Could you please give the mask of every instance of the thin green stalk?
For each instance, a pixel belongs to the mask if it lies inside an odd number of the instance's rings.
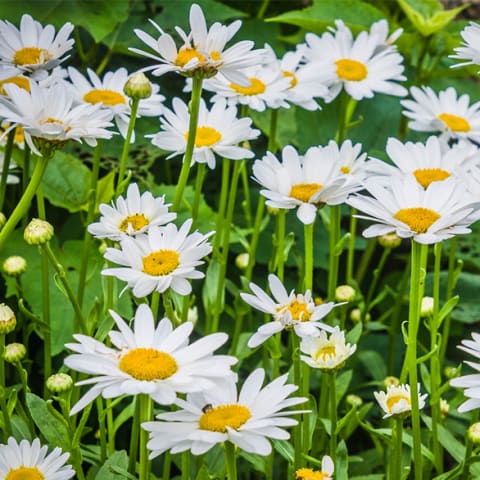
[[[0,397],[0,406],[2,414],[3,420],[3,436],[4,444],[6,444],[8,439],[12,434],[12,427],[9,414],[8,414],[7,405],[5,399],[7,395],[3,394]],[[3,356],[4,351],[5,347],[5,335],[0,334],[0,388],[2,388],[4,393],[6,392],[5,362]]]
[[[174,313],[171,296],[167,292],[162,295],[162,296],[165,314],[166,317],[173,321],[174,317]]]
[[[330,206],[330,213],[329,236],[329,263],[328,280],[327,297],[329,301],[334,301],[335,297],[335,292],[338,280],[339,258],[339,254],[336,253],[336,247],[340,238],[341,206]]]
[[[262,0],[262,3],[257,13],[257,19],[261,20],[262,18],[263,20],[266,11],[269,5],[270,1],[271,0]]]
[[[402,458],[403,448],[402,444],[403,430],[403,420],[397,417],[394,421],[394,433],[392,458],[390,474],[389,480],[398,480],[402,478],[401,474],[402,472]]]
[[[128,471],[131,475],[135,476],[136,472],[136,466],[138,455],[139,442],[140,432],[140,408],[141,408],[139,395],[133,397],[132,401],[135,402],[133,419],[132,422],[132,427],[130,439],[129,452],[129,456]]]
[[[102,464],[105,462],[107,455],[107,432],[105,426],[105,410],[103,407],[103,399],[101,396],[97,398],[95,403],[97,407],[99,427],[100,439],[100,461]]]
[[[14,128],[8,133],[7,140],[4,152],[4,156],[1,175],[0,180],[0,213],[3,209],[6,191],[7,180],[9,171],[11,156],[13,148],[15,133],[16,128]]]
[[[107,427],[107,431],[108,435],[107,440],[108,454],[111,455],[115,452],[115,434],[113,417],[112,400],[110,399],[105,399],[106,407]]]
[[[186,149],[180,174],[175,193],[172,210],[177,212],[188,180],[195,144],[199,110],[202,88],[202,79],[194,76],[192,80],[192,89],[189,107],[190,114],[189,127]]]
[[[273,153],[275,153],[277,149],[276,134],[277,136],[278,121],[279,109],[272,109],[271,112],[268,141],[267,150]]]
[[[277,223],[277,242],[276,257],[275,262],[277,273],[278,278],[283,282],[284,278],[284,266],[285,262],[284,249],[284,245],[286,226],[286,210],[279,210],[279,211],[276,217]]]
[[[170,480],[171,478],[171,456],[170,451],[164,452],[163,459],[162,480]]]
[[[182,453],[181,458],[181,480],[190,480],[190,453],[191,452],[187,451]]]
[[[251,198],[249,184],[248,171],[247,173],[246,163],[244,163],[241,171],[242,191],[243,189],[244,200],[242,203],[243,210],[245,215],[245,219],[247,228],[251,228],[252,226],[251,202]]]
[[[345,139],[346,133],[350,125],[350,122],[356,107],[356,101],[344,91],[342,91],[340,99],[340,112],[339,125],[336,133],[335,140],[339,145]]]
[[[22,173],[22,191],[25,191],[28,185],[30,177],[29,173],[30,169],[30,154],[31,152],[29,146],[25,143],[24,152],[24,157]],[[28,215],[28,209],[22,218],[22,227],[24,230],[27,225],[29,220]]]
[[[337,403],[336,380],[336,374],[334,370],[329,374],[330,384],[330,416],[331,424],[330,447],[330,456],[335,464],[336,459],[337,443]]]
[[[318,406],[318,419],[328,419],[328,413],[329,397],[328,393],[329,387],[329,383],[328,374],[323,372],[321,375],[321,386],[319,391]],[[326,438],[326,434],[325,429],[322,428],[320,437],[319,442],[319,450],[323,451],[325,447]]]
[[[29,183],[20,200],[0,232],[0,250],[1,250],[18,223],[27,212],[32,202],[34,196],[41,182],[43,175],[48,163],[48,158],[44,157],[37,157],[34,169]]]
[[[369,238],[367,241],[367,245],[360,259],[358,267],[356,271],[355,279],[358,284],[361,284],[365,275],[371,264],[370,263],[377,244],[377,238]]]
[[[160,294],[158,291],[154,291],[151,296],[151,298],[150,307],[153,315],[154,321],[155,322],[157,321],[159,309],[160,298]]]
[[[352,284],[353,278],[353,272],[355,252],[355,242],[356,236],[357,218],[355,217],[356,209],[352,208],[350,219],[350,228],[349,230],[350,236],[348,240],[347,263],[346,268],[346,284]]]
[[[262,222],[265,205],[265,197],[260,196],[258,200],[256,213],[254,223],[252,234],[249,247],[249,255],[247,268],[245,272],[245,276],[249,281],[252,279],[253,269],[255,265],[256,253],[260,236],[260,227]]]
[[[132,138],[136,121],[137,112],[140,99],[130,99],[130,107],[131,109],[129,122],[126,137],[124,141],[122,152],[120,160],[119,167],[117,182],[115,192],[117,196],[121,194],[124,187],[123,183],[125,175],[126,168],[128,155],[130,147],[130,143]]]
[[[148,432],[141,428],[141,424],[152,420],[153,414],[153,405],[152,400],[148,394],[139,394],[140,410],[140,424],[139,447],[140,448],[139,455],[140,466],[139,467],[139,480],[148,480],[150,475],[151,463],[148,457],[149,456],[149,452],[147,448],[148,436]]]
[[[202,191],[203,183],[205,178],[206,168],[206,163],[200,163],[197,167],[197,173],[195,185],[193,205],[192,208],[192,217],[193,221],[192,226],[192,231],[197,227],[199,207],[200,205],[200,199]]]
[[[228,441],[224,442],[226,458],[226,473],[227,471],[226,480],[237,480],[237,468],[236,464],[235,445]]]
[[[299,337],[294,333],[290,334],[291,342],[291,353],[294,370],[293,372],[294,376],[294,384],[301,388],[302,384],[301,371],[302,369],[299,346]],[[294,469],[296,470],[301,467],[303,450],[302,441],[302,424],[301,422],[295,427],[293,433],[294,439]]]
[[[221,242],[223,234],[223,230],[225,223],[225,213],[227,206],[229,187],[230,174],[231,160],[223,158],[222,163],[222,173],[219,204],[217,215],[215,234],[214,243],[214,253],[218,254],[220,252]]]
[[[314,265],[313,256],[313,242],[314,222],[308,225],[304,225],[304,260],[305,264],[304,279],[304,290],[312,290],[313,286],[313,269]]]
[[[382,252],[380,260],[377,267],[373,271],[373,277],[369,287],[365,302],[365,308],[363,314],[365,318],[370,308],[370,304],[372,300],[380,277],[386,262],[391,252],[391,248],[385,247]]]

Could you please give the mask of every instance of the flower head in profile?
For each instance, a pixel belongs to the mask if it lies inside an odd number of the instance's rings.
[[[0,64],[10,69],[13,76],[24,72],[33,73],[39,70],[51,70],[67,58],[64,54],[72,48],[74,40],[69,38],[74,28],[73,24],[69,22],[63,25],[56,35],[53,25],[43,26],[28,14],[24,14],[21,19],[19,29],[6,20],[0,20]]]
[[[174,453],[190,450],[193,455],[201,455],[217,444],[229,441],[245,452],[266,456],[270,454],[272,450],[269,438],[286,440],[290,436],[283,428],[297,425],[297,421],[291,418],[293,414],[301,412],[284,410],[288,408],[308,400],[302,397],[288,397],[299,387],[287,383],[287,375],[282,375],[262,388],[265,377],[265,370],[258,369],[249,374],[238,394],[235,382],[228,380],[218,384],[216,388],[199,393],[188,394],[186,400],[177,399],[176,404],[181,410],[157,414],[158,421],[142,423],[142,428],[150,432],[150,439],[147,446],[151,451],[150,458],[153,458],[168,450]]]
[[[334,464],[332,459],[329,455],[324,455],[322,459],[321,466],[321,470],[316,470],[309,468],[302,468],[298,469],[295,473],[295,480],[333,480],[334,468]]]
[[[99,222],[94,223],[88,226],[89,233],[98,238],[107,238],[115,241],[119,241],[126,235],[134,236],[145,232],[153,225],[163,225],[173,221],[176,217],[176,213],[167,211],[170,204],[166,204],[164,196],[155,198],[148,190],[141,195],[137,184],[134,183],[129,185],[126,197],[119,196],[116,201],[112,205],[102,204],[98,207],[102,215]]]
[[[65,358],[65,365],[74,370],[93,376],[76,384],[93,386],[70,411],[73,416],[101,394],[105,398],[112,398],[124,395],[148,394],[153,400],[161,404],[171,404],[175,401],[177,393],[197,392],[214,387],[217,381],[234,375],[229,368],[237,361],[235,357],[220,355],[213,356],[213,352],[226,342],[229,337],[224,333],[217,333],[205,336],[189,345],[189,337],[193,329],[193,323],[187,322],[174,329],[169,318],[162,319],[156,327],[152,312],[147,304],[141,304],[136,311],[132,330],[118,314],[109,310],[119,330],[110,331],[109,335],[112,346],[110,347],[89,336],[77,334],[73,336],[78,343],[70,343],[65,346],[76,353]]]
[[[129,75],[126,69],[122,67],[115,71],[107,72],[102,79],[91,69],[87,69],[88,79],[73,67],[69,67],[68,72],[73,85],[72,92],[77,96],[77,103],[100,104],[102,108],[111,111],[118,129],[123,138],[126,138],[131,112],[130,99],[124,92],[124,87],[128,80]],[[152,95],[145,99],[141,99],[138,105],[137,116],[159,116],[162,109],[162,103],[165,98],[163,95],[158,94],[159,86],[155,84],[152,87]],[[132,142],[134,142],[134,134],[132,134]]]
[[[146,234],[135,237],[125,237],[120,242],[120,249],[108,248],[105,254],[105,259],[122,266],[104,269],[101,274],[113,276],[127,282],[135,297],[143,297],[155,291],[162,293],[169,289],[181,295],[188,295],[192,289],[189,279],[196,279],[203,278],[204,274],[195,268],[203,263],[201,259],[210,253],[212,249],[208,239],[214,232],[204,235],[196,231],[189,234],[192,223],[190,218],[178,229],[172,222],[164,226],[151,226]]]
[[[462,45],[454,49],[456,53],[455,55],[450,55],[450,58],[461,60],[463,60],[462,62],[452,66],[452,68],[460,67],[470,65],[480,65],[480,24],[471,21],[470,24],[462,30],[461,35],[463,39]]]
[[[335,20],[336,28],[319,36],[309,32],[305,38],[308,47],[305,54],[309,62],[317,63],[318,68],[330,73],[323,80],[329,87],[329,93],[325,101],[333,101],[343,88],[355,100],[373,97],[375,93],[381,93],[397,96],[406,96],[407,90],[396,82],[406,80],[404,75],[403,58],[396,50],[396,48],[385,44],[385,34],[382,28],[369,32],[363,31],[354,39],[351,30],[340,20]]]
[[[239,143],[256,138],[261,134],[259,130],[251,128],[252,120],[248,118],[237,118],[237,109],[233,106],[227,106],[225,100],[221,100],[215,103],[209,111],[202,99],[200,105],[198,123],[196,131],[192,163],[206,163],[212,170],[216,165],[215,154],[233,160],[251,158],[255,155],[251,150],[236,145]],[[190,115],[187,104],[178,98],[173,98],[173,111],[164,108],[161,123],[162,130],[156,134],[151,135],[153,144],[161,149],[174,152],[168,158],[184,154],[188,143]]]
[[[189,19],[191,31],[188,35],[180,28],[176,26],[176,31],[181,37],[183,44],[178,49],[172,36],[164,32],[155,22],[151,21],[152,25],[159,31],[160,35],[157,39],[139,29],[135,29],[136,34],[154,53],[147,52],[136,48],[129,48],[134,52],[152,59],[156,62],[153,66],[147,67],[142,70],[153,70],[153,75],[158,76],[170,71],[176,72],[186,76],[198,76],[202,78],[208,78],[220,72],[231,81],[245,85],[249,82],[242,72],[244,68],[257,63],[262,54],[260,50],[252,50],[254,43],[247,40],[238,42],[226,49],[226,45],[238,31],[242,22],[238,20],[227,26],[216,22],[208,29],[203,12],[199,5],[193,4],[190,9]]]
[[[426,188],[419,184],[413,175],[402,177],[391,177],[390,185],[386,186],[378,183],[373,179],[365,181],[365,187],[371,196],[357,194],[349,197],[347,203],[363,213],[357,216],[375,223],[364,231],[363,236],[367,238],[375,237],[394,232],[401,238],[411,238],[418,243],[433,244],[451,238],[456,235],[470,233],[469,225],[474,219],[469,215],[477,208],[475,200],[465,193],[465,188],[454,178],[448,178],[441,182],[434,181]]]
[[[248,346],[254,348],[260,345],[273,335],[285,329],[293,329],[296,335],[302,337],[311,335],[315,336],[319,334],[319,328],[333,332],[333,328],[319,321],[330,313],[336,305],[332,302],[316,305],[309,289],[303,294],[295,294],[293,289],[289,294],[277,275],[270,274],[268,278],[269,288],[272,293],[273,299],[263,290],[254,283],[250,283],[249,287],[253,293],[240,293],[241,298],[251,306],[272,316],[272,321],[259,327],[258,331],[249,339]]]
[[[410,387],[407,383],[402,385],[392,385],[388,387],[386,392],[374,392],[374,395],[378,403],[384,412],[383,418],[387,418],[392,416],[402,418],[409,415],[412,409],[411,402],[411,396]],[[425,405],[425,400],[428,394],[420,394],[420,383],[418,386],[418,406],[421,410]]]
[[[352,345],[346,342],[345,337],[345,333],[337,327],[335,327],[329,337],[325,331],[320,331],[318,336],[314,337],[304,337],[301,342],[299,350],[306,355],[301,355],[301,359],[311,367],[319,369],[326,372],[334,372],[343,366],[348,358],[356,351],[356,345]]]
[[[42,146],[60,146],[69,140],[84,141],[91,146],[95,146],[97,138],[111,138],[112,132],[105,129],[112,125],[110,121],[112,117],[111,112],[99,110],[100,105],[91,105],[87,104],[74,106],[72,97],[68,87],[63,83],[56,83],[48,87],[43,87],[31,80],[29,92],[13,84],[8,84],[4,86],[9,96],[0,98],[0,116],[10,123],[10,129],[18,125],[22,126],[26,142],[35,154],[41,154]]]
[[[342,165],[338,147],[334,149],[333,144],[326,147],[312,147],[301,157],[293,146],[287,146],[282,150],[282,163],[270,152],[260,160],[256,160],[253,166],[254,178],[263,188],[260,193],[267,198],[266,204],[274,208],[287,209],[297,209],[297,217],[303,224],[311,224],[315,219],[318,209],[325,204],[336,205],[343,203],[346,199],[348,194],[359,189],[361,185],[349,183],[349,178],[341,172]]]
[[[437,132],[446,139],[464,139],[480,143],[480,101],[470,105],[470,98],[468,94],[458,96],[454,88],[450,87],[436,94],[431,87],[412,87],[410,91],[413,99],[408,99],[401,102],[404,108],[402,114],[410,119],[408,125],[410,129],[423,132]]]
[[[463,413],[480,408],[480,373],[475,373],[455,378],[449,381],[452,387],[464,388],[464,394],[468,399],[458,407],[458,412]],[[480,334],[473,332],[472,335],[472,340],[462,340],[461,344],[457,347],[476,358],[480,358]],[[480,372],[480,363],[468,361],[464,362],[478,372]]]
[[[70,454],[62,452],[61,448],[56,447],[49,454],[47,445],[41,446],[39,438],[35,438],[31,443],[27,440],[21,440],[19,444],[15,438],[10,437],[6,444],[0,445],[0,478],[7,480],[24,479],[41,480],[39,479],[52,480],[67,480],[75,476],[75,472],[70,465],[65,465]]]

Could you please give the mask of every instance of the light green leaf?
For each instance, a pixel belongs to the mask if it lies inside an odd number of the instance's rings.
[[[121,473],[123,469],[123,471],[127,472],[128,464],[128,457],[126,451],[123,450],[114,452],[106,461],[102,466],[96,475],[94,480],[125,480],[125,475]]]

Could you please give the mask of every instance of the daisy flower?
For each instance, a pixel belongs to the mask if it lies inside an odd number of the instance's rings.
[[[192,289],[188,279],[196,279],[203,278],[204,274],[195,268],[203,263],[202,258],[210,253],[212,248],[207,240],[214,232],[204,235],[196,231],[190,234],[188,233],[192,224],[192,219],[187,219],[179,229],[172,223],[162,226],[151,226],[146,234],[135,237],[126,237],[120,240],[120,249],[108,248],[105,254],[105,259],[122,266],[103,270],[101,274],[113,276],[127,282],[135,297],[143,297],[155,291],[162,293],[170,288],[180,295],[188,295]]]
[[[236,160],[248,158],[252,158],[255,154],[250,150],[236,145],[247,140],[256,139],[261,131],[251,128],[252,122],[250,118],[237,118],[237,109],[232,106],[227,106],[225,100],[217,101],[209,111],[201,99],[195,139],[195,144],[191,163],[205,163],[212,169],[216,166],[215,153],[222,157]],[[187,104],[178,98],[173,98],[173,111],[164,108],[161,123],[162,130],[156,134],[147,136],[152,137],[152,143],[163,150],[174,151],[166,158],[171,158],[178,155],[183,155],[186,149],[188,138],[190,115]]]
[[[315,470],[308,468],[304,468],[298,469],[295,473],[295,480],[333,480],[334,469],[334,465],[333,461],[330,456],[324,455],[322,459],[321,466],[321,470]]]
[[[328,338],[326,331],[320,331],[318,336],[314,337],[311,336],[303,338],[300,344],[300,351],[307,355],[301,355],[301,359],[312,368],[316,368],[328,372],[336,371],[344,365],[346,361],[356,350],[356,345],[346,344],[344,332],[336,326]]]
[[[454,49],[456,53],[455,55],[451,55],[448,57],[455,59],[464,60],[464,61],[451,67],[454,68],[469,65],[480,65],[480,51],[479,47],[480,43],[480,25],[474,22],[470,22],[469,26],[464,28],[461,33],[463,40],[462,46],[458,47]]]
[[[72,89],[77,98],[77,103],[101,104],[103,109],[111,110],[118,129],[124,139],[127,134],[128,126],[131,114],[130,99],[124,92],[124,87],[128,80],[129,74],[125,68],[120,68],[115,71],[107,72],[102,79],[91,69],[87,69],[88,79],[77,70],[69,66],[68,72],[74,88]],[[162,109],[162,103],[166,98],[162,95],[158,94],[159,86],[152,83],[152,95],[148,98],[140,100],[138,105],[137,116],[159,116]],[[130,142],[134,143],[134,133]]]
[[[330,313],[336,305],[332,302],[316,305],[312,298],[311,291],[307,290],[304,294],[295,294],[294,289],[289,294],[280,280],[276,275],[270,273],[268,277],[269,288],[272,293],[273,299],[263,290],[254,283],[250,283],[249,286],[253,294],[245,293],[240,293],[241,298],[249,305],[272,316],[273,321],[261,326],[248,342],[249,348],[254,348],[263,343],[274,334],[286,329],[293,329],[298,336],[302,337],[310,335],[318,335],[318,329],[324,329],[333,332],[333,328],[319,321]]]
[[[254,179],[264,188],[260,193],[267,198],[266,204],[274,208],[289,209],[297,208],[297,217],[303,224],[310,224],[314,221],[318,208],[324,204],[337,205],[344,202],[348,194],[360,188],[360,185],[352,184],[347,176],[343,174],[341,170],[342,164],[338,154],[339,150],[331,144],[326,147],[311,147],[304,156],[300,156],[293,146],[286,146],[282,152],[282,163],[270,152],[260,160],[256,160],[253,166]]]
[[[287,383],[287,374],[281,376],[262,388],[265,376],[264,370],[260,368],[252,372],[245,381],[238,395],[234,381],[226,381],[218,384],[216,388],[198,393],[188,394],[186,400],[177,399],[175,403],[181,410],[159,414],[156,421],[143,423],[141,427],[150,432],[150,439],[146,446],[151,450],[150,458],[154,458],[168,450],[174,453],[190,450],[193,455],[200,455],[211,449],[214,445],[228,441],[234,444],[246,452],[265,456],[271,454],[272,448],[268,438],[287,440],[289,436],[284,427],[296,426],[298,422],[289,416],[300,412],[283,410],[308,400],[302,397],[287,397],[299,387]]]
[[[70,465],[64,465],[70,455],[67,453],[63,453],[59,447],[54,448],[48,455],[47,453],[48,449],[47,445],[41,446],[39,438],[35,438],[31,443],[24,439],[19,444],[15,438],[9,437],[6,445],[0,445],[0,478],[8,480],[21,479],[27,479],[66,480],[74,477],[75,472]]]
[[[305,38],[308,47],[305,52],[308,61],[317,63],[319,69],[323,68],[333,72],[327,80],[330,91],[325,101],[329,102],[336,98],[340,91],[344,88],[348,95],[357,100],[373,97],[375,92],[398,96],[405,96],[408,90],[394,82],[407,80],[403,73],[403,58],[394,47],[389,46],[378,48],[383,39],[381,34],[363,31],[354,40],[351,30],[340,20],[335,21],[337,29],[325,33],[320,37],[312,33],[308,33]]]
[[[244,85],[249,84],[242,70],[257,63],[264,52],[260,50],[252,50],[254,42],[245,40],[239,42],[228,48],[224,48],[240,28],[242,22],[238,20],[227,27],[216,21],[208,30],[204,15],[199,5],[193,4],[190,9],[189,18],[191,31],[188,35],[180,28],[176,26],[176,31],[182,37],[183,45],[178,49],[172,37],[164,32],[156,23],[150,20],[151,24],[159,31],[160,35],[157,39],[139,29],[134,30],[135,34],[155,53],[151,53],[135,48],[129,48],[134,52],[152,59],[158,63],[154,65],[141,70],[153,70],[153,75],[158,76],[170,71],[176,72],[186,76],[199,76],[203,78],[208,78],[221,71],[230,81]]]
[[[413,100],[404,100],[400,102],[405,108],[402,114],[412,120],[407,124],[411,130],[426,132],[438,132],[447,139],[467,139],[480,143],[480,101],[470,105],[470,97],[466,93],[457,97],[456,91],[452,86],[437,94],[429,87],[412,87],[410,91]]]
[[[102,215],[99,222],[94,223],[88,226],[89,233],[98,238],[107,238],[114,241],[119,241],[126,235],[134,236],[145,232],[153,225],[162,225],[173,221],[176,217],[176,213],[172,212],[168,212],[168,207],[172,204],[165,204],[165,196],[156,198],[148,191],[140,195],[138,185],[134,183],[128,187],[126,198],[119,196],[116,201],[116,205],[112,200],[112,205],[102,204],[98,207]]]
[[[379,184],[374,179],[365,181],[365,187],[372,196],[356,195],[350,197],[346,202],[364,214],[356,217],[374,221],[373,225],[364,230],[363,236],[367,238],[375,237],[394,232],[401,238],[411,238],[418,243],[433,244],[460,234],[470,233],[468,226],[472,221],[469,216],[476,207],[474,200],[465,194],[465,188],[453,178],[448,178],[441,182],[432,182],[425,190],[412,175],[401,178],[391,177],[390,187]]]
[[[387,418],[392,416],[397,417],[403,417],[409,415],[411,411],[411,398],[410,387],[407,383],[402,385],[392,385],[388,387],[386,392],[374,392],[374,395],[379,405],[386,414],[382,418]],[[427,394],[420,395],[420,385],[419,383],[417,388],[418,392],[418,406],[419,410],[424,408]]]
[[[132,330],[118,314],[109,310],[119,330],[109,331],[112,348],[91,337],[79,334],[73,336],[78,343],[70,343],[65,346],[75,352],[64,360],[65,365],[76,371],[96,376],[77,383],[76,385],[94,385],[77,403],[70,412],[73,416],[101,394],[105,398],[112,398],[124,395],[148,394],[153,400],[161,404],[171,404],[175,401],[177,393],[197,392],[214,387],[219,379],[224,379],[234,375],[229,367],[238,361],[234,357],[222,355],[213,355],[213,352],[226,342],[229,337],[224,333],[217,333],[205,336],[189,345],[189,337],[193,329],[193,323],[187,322],[174,329],[169,318],[162,319],[156,327],[152,312],[147,304],[141,304],[136,311]]]
[[[40,70],[51,70],[67,58],[64,54],[72,48],[74,40],[69,38],[74,28],[73,24],[69,22],[63,25],[55,36],[55,28],[51,24],[44,27],[28,14],[24,14],[21,19],[19,29],[6,20],[0,20],[0,63],[12,69],[13,75],[24,72],[31,73]]]
[[[105,129],[113,124],[110,123],[111,112],[100,110],[98,105],[82,105],[74,106],[68,87],[63,83],[56,83],[46,89],[31,80],[29,92],[13,84],[6,84],[3,88],[8,92],[8,98],[0,97],[0,116],[10,123],[10,130],[13,126],[22,125],[24,132],[25,140],[34,153],[41,156],[39,145],[42,141],[37,139],[43,139],[43,144],[58,146],[71,139],[81,142],[85,141],[89,146],[96,146],[96,138],[111,138],[112,132]]]
[[[450,385],[454,387],[464,388],[464,395],[469,398],[457,408],[460,413],[468,412],[475,409],[480,408],[480,374],[478,373],[463,376],[450,380]],[[480,334],[476,333],[472,333],[472,340],[462,340],[461,344],[458,348],[468,353],[476,358],[480,358]],[[466,361],[464,362],[475,370],[475,371],[480,372],[480,363]]]

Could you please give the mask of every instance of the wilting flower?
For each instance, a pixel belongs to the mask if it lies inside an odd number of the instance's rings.
[[[410,414],[412,409],[411,404],[411,399],[410,386],[407,384],[397,386],[393,385],[387,387],[387,392],[374,392],[374,396],[385,414],[382,418],[387,418],[392,416],[397,417],[402,417]],[[421,409],[425,406],[425,401],[427,394],[420,395],[420,385],[418,385],[418,408]]]
[[[7,480],[24,479],[66,480],[71,478],[76,474],[70,465],[64,465],[70,455],[67,453],[62,453],[61,449],[57,447],[47,454],[48,449],[47,445],[41,446],[39,438],[35,438],[31,443],[27,440],[21,440],[19,444],[15,438],[9,437],[6,445],[0,445],[0,478]]]
[[[75,414],[100,395],[106,398],[111,398],[126,395],[148,394],[152,399],[161,404],[171,404],[175,401],[177,393],[197,392],[214,387],[217,381],[233,375],[229,367],[237,361],[235,357],[220,355],[213,356],[213,352],[226,342],[229,337],[224,333],[216,333],[205,336],[189,345],[189,337],[193,329],[193,324],[189,321],[173,329],[171,321],[167,318],[161,319],[156,328],[152,312],[147,304],[141,304],[136,311],[132,330],[121,317],[112,310],[110,312],[119,330],[110,331],[109,335],[112,348],[89,336],[77,334],[73,336],[78,343],[70,343],[65,346],[76,352],[65,359],[65,365],[74,370],[95,376],[77,383],[77,385],[94,385],[79,401],[72,409],[71,414]]]
[[[112,202],[112,205],[102,204],[98,207],[102,215],[99,222],[94,223],[88,226],[89,233],[98,238],[107,238],[115,241],[119,241],[126,235],[134,236],[145,232],[153,225],[163,225],[173,221],[176,217],[176,213],[167,211],[170,204],[166,204],[164,196],[156,198],[148,191],[144,192],[141,196],[137,183],[129,185],[126,197],[118,196],[116,203]]]
[[[336,305],[332,302],[316,305],[309,289],[303,294],[295,294],[294,289],[289,294],[280,280],[276,275],[270,274],[268,278],[269,282],[269,288],[272,293],[273,298],[267,295],[265,291],[252,282],[249,286],[254,294],[240,293],[241,298],[248,304],[257,309],[272,316],[273,321],[261,326],[248,342],[249,348],[254,348],[261,344],[273,335],[285,329],[294,329],[295,334],[301,337],[310,335],[315,336],[319,334],[319,328],[333,332],[333,328],[319,321],[330,313]]]
[[[174,453],[190,450],[194,455],[200,455],[211,449],[214,445],[228,441],[236,445],[243,451],[260,455],[269,455],[272,449],[268,438],[287,440],[289,436],[284,427],[296,426],[298,422],[289,416],[301,412],[283,410],[289,407],[304,402],[308,399],[301,397],[287,397],[299,387],[287,383],[287,374],[281,376],[262,388],[265,376],[264,369],[257,369],[248,376],[238,395],[236,385],[232,380],[220,383],[213,389],[199,393],[188,394],[186,400],[178,399],[175,403],[182,410],[158,414],[158,421],[142,423],[142,427],[151,433],[147,446],[151,451],[150,459],[168,450]]]

